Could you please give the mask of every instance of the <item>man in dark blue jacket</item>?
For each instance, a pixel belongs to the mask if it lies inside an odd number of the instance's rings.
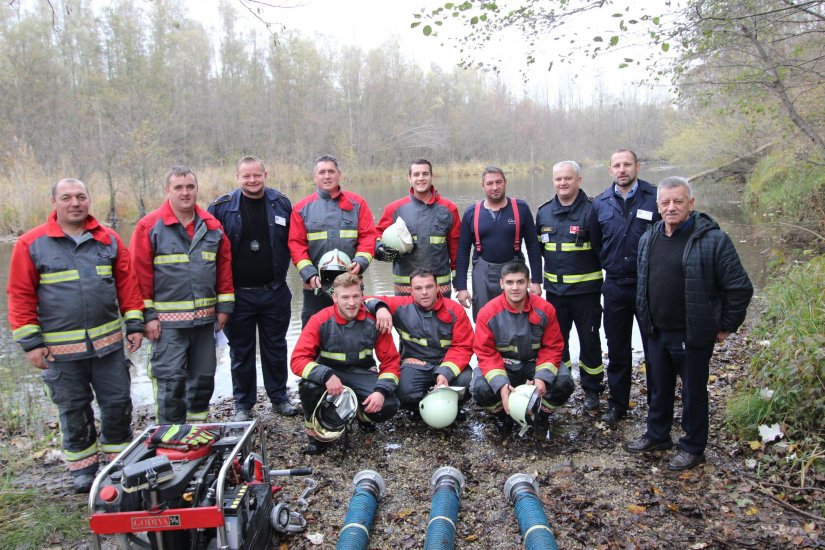
[[[625,445],[628,452],[641,453],[672,448],[671,433],[676,375],[682,379],[682,424],[685,434],[679,441],[680,450],[669,462],[670,470],[685,470],[702,463],[708,436],[708,392],[709,362],[716,342],[721,343],[744,322],[753,288],[730,239],[709,216],[693,211],[694,200],[688,180],[670,176],[658,185],[658,208],[663,219],[645,233],[639,242],[637,304],[640,326],[647,340],[651,361],[648,371],[648,415],[646,432],[642,437]]]
[[[637,273],[636,268],[638,241],[646,229],[660,219],[656,206],[656,192],[653,186],[637,177],[640,166],[635,152],[628,149],[620,149],[612,154],[609,171],[614,180],[613,184],[594,200],[591,219],[591,247],[598,255],[606,276],[602,288],[604,316],[604,327],[608,349],[607,375],[609,390],[608,409],[602,417],[603,422],[613,425],[626,415],[629,405],[632,364],[632,336],[633,318],[636,313],[635,302]]]
[[[231,360],[231,371],[236,412],[234,421],[247,421],[251,416],[251,410],[257,400],[256,357],[256,332],[260,337],[261,363],[265,389],[275,411],[286,416],[294,416],[298,411],[289,401],[286,389],[288,374],[286,334],[291,316],[290,311],[291,293],[285,281],[290,259],[287,243],[292,206],[288,198],[277,190],[265,186],[267,174],[262,160],[250,155],[239,160],[236,166],[236,178],[240,188],[232,193],[221,196],[208,209],[223,225],[232,248],[232,268],[236,302],[234,313],[224,330],[229,341]]]

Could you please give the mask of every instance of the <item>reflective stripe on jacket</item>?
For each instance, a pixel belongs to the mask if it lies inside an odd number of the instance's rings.
[[[375,389],[386,396],[395,392],[400,374],[400,357],[390,334],[379,334],[375,324],[375,318],[362,307],[354,321],[348,321],[339,314],[336,306],[331,306],[312,316],[302,331],[293,351],[290,364],[291,369],[296,375],[320,385],[324,384],[333,373],[331,368],[342,369],[373,369],[376,357],[380,363]]]
[[[333,196],[321,190],[304,198],[295,205],[291,218],[289,234],[289,247],[292,260],[304,282],[318,275],[317,266],[323,254],[335,249],[345,253],[351,260],[360,263],[362,276],[372,261],[375,247],[376,232],[373,218],[366,201],[357,194],[339,189],[338,193]]]
[[[24,234],[16,244],[12,259],[8,286],[9,313],[14,339],[27,351],[46,345],[56,360],[72,360],[96,356],[101,357],[122,348],[123,332],[122,313],[128,333],[143,332],[143,305],[134,275],[129,267],[128,251],[115,232],[102,226],[91,215],[86,221],[86,232],[77,242],[62,231],[53,212],[46,223]]]
[[[589,217],[591,210],[591,202],[584,191],[580,190],[572,205],[564,206],[555,198],[541,206],[537,211],[536,228],[544,259],[544,289],[556,295],[573,295],[600,292],[603,278],[598,258],[592,248],[590,240]]]
[[[489,302],[480,310],[477,318],[473,348],[478,358],[478,362],[481,372],[496,394],[509,381],[506,370],[519,370],[521,363],[536,362],[536,373],[535,377],[549,383],[554,379],[561,362],[564,343],[553,306],[541,297],[527,293],[527,301],[523,310],[519,312],[510,307],[503,293]]]
[[[133,236],[132,255],[137,270],[146,308],[146,321],[157,319],[166,326],[181,328],[203,325],[215,322],[217,313],[231,313],[234,305],[234,291],[232,286],[229,243],[220,224],[212,215],[197,207],[192,238],[177,219],[167,201],[163,206],[143,218],[137,225]]]
[[[451,273],[455,266],[455,259],[460,229],[460,220],[457,208],[454,203],[443,197],[431,186],[432,197],[426,204],[414,196],[412,187],[408,196],[389,204],[384,210],[377,227],[379,238],[381,234],[401,216],[415,241],[415,248],[412,252],[396,258],[392,265],[394,284],[410,285],[410,275],[415,268],[428,268],[435,274],[438,285],[450,285]]]
[[[442,374],[450,381],[457,377],[468,365],[472,355],[473,330],[466,312],[458,303],[453,300],[440,296],[431,310],[427,311],[415,304],[411,296],[370,297],[367,301],[367,309],[374,313],[376,304],[380,302],[386,304],[393,316],[393,324],[399,335],[402,361],[412,358],[437,366],[435,374]]]

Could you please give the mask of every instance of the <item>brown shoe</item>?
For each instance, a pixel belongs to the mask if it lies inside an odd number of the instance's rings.
[[[681,449],[669,462],[668,467],[671,470],[678,471],[690,469],[700,464],[705,462],[705,454],[693,455]]]

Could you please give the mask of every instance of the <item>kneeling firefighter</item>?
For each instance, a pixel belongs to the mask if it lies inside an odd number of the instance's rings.
[[[299,392],[309,439],[307,454],[317,454],[326,450],[329,442],[340,436],[351,418],[345,419],[349,412],[348,399],[338,401],[338,397],[349,390],[355,395],[357,407],[355,415],[363,431],[374,431],[376,422],[382,422],[392,417],[401,405],[395,393],[400,375],[400,357],[389,333],[380,334],[376,326],[375,317],[364,309],[360,276],[345,272],[334,278],[332,297],[334,304],[312,316],[302,331],[292,354],[291,368],[296,375],[301,377]],[[321,401],[328,402],[329,398],[337,402],[333,411]],[[380,363],[378,373],[374,371],[376,356]],[[336,415],[343,423],[343,430],[340,423],[334,428]],[[330,432],[338,435],[332,438]]]

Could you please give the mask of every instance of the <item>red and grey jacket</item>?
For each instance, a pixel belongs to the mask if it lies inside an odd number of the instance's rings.
[[[9,317],[14,340],[26,351],[46,346],[55,360],[70,360],[103,356],[122,348],[123,337],[121,315],[125,323],[127,333],[143,333],[143,305],[135,276],[131,270],[128,251],[116,232],[100,225],[91,215],[86,220],[86,233],[78,242],[66,235],[57,223],[56,215],[53,211],[47,222],[25,233],[15,245],[11,260],[9,281],[7,286]]]
[[[358,369],[371,369],[375,367],[375,355],[380,363],[375,389],[385,396],[390,396],[396,390],[400,374],[400,357],[395,347],[391,334],[380,334],[377,329],[374,316],[368,313],[363,305],[354,321],[349,321],[340,315],[336,306],[330,306],[312,316],[302,331],[293,351],[290,364],[292,371],[303,379],[322,385],[334,374],[333,368],[341,370]]]
[[[592,204],[584,191],[580,190],[572,205],[564,206],[555,198],[542,205],[537,211],[536,226],[544,260],[544,289],[555,295],[576,295],[600,292],[603,278],[598,256],[592,248],[590,240],[590,219]]]
[[[437,366],[435,373],[445,376],[450,382],[460,375],[468,365],[473,353],[473,329],[464,308],[453,300],[439,296],[432,310],[427,311],[414,303],[412,296],[388,296],[386,297],[372,297],[367,300],[367,307],[371,312],[380,303],[385,304],[393,316],[393,324],[400,337],[400,343],[402,362],[407,359],[416,359]]]
[[[553,306],[541,297],[528,293],[524,309],[520,313],[511,308],[503,293],[489,302],[480,310],[477,317],[473,349],[477,356],[481,372],[495,393],[508,383],[507,367],[514,371],[514,366],[524,363],[536,362],[535,378],[551,383],[555,377],[561,362],[564,343]]]
[[[214,323],[217,313],[232,313],[234,302],[234,292],[232,280],[230,244],[218,220],[200,207],[195,208],[195,220],[185,227],[179,222],[167,200],[161,207],[142,218],[136,226],[131,243],[132,259],[144,301],[146,322],[158,320],[166,327],[184,328]]]
[[[304,198],[295,205],[291,214],[288,244],[292,260],[304,282],[318,274],[317,265],[321,258],[326,252],[337,249],[346,254],[354,261],[361,265],[361,275],[365,272],[373,258],[375,246],[376,232],[373,218],[366,201],[357,194],[340,189],[336,193],[330,194],[320,189],[315,193]]]
[[[410,275],[414,269],[421,267],[429,268],[435,274],[437,283],[440,287],[449,286],[455,265],[461,222],[456,204],[442,197],[431,185],[432,196],[426,204],[414,196],[412,186],[408,196],[390,203],[384,210],[377,227],[379,236],[401,216],[415,241],[415,249],[410,253],[398,257],[393,263],[393,278],[396,285],[410,286]]]

